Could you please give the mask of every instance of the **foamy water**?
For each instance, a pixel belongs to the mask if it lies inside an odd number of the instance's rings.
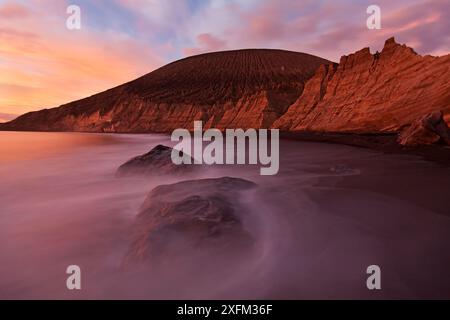
[[[450,193],[450,169],[411,157],[387,155],[345,146],[287,141],[282,141],[280,153],[280,173],[276,176],[259,176],[259,166],[226,166],[200,171],[198,178],[228,176],[245,178],[258,183],[257,189],[244,195],[243,202],[251,208],[250,214],[243,218],[244,225],[255,238],[257,246],[245,256],[234,257],[232,252],[224,253],[224,262],[212,261],[206,252],[202,261],[168,262],[164,270],[122,270],[121,265],[129,244],[130,227],[146,195],[154,186],[175,182],[182,178],[115,179],[114,174],[119,165],[161,143],[171,145],[168,137],[161,135],[112,135],[69,133],[14,133],[0,132],[0,298],[91,298],[322,298],[381,298],[450,297],[450,280],[446,273],[450,266],[450,224],[448,204]],[[377,293],[366,289],[366,267],[374,263],[382,268],[382,290]],[[73,264],[80,265],[82,272],[82,291],[69,291],[66,287],[66,267]]]

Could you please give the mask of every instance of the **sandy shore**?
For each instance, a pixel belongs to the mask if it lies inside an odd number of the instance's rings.
[[[384,298],[448,298],[450,293],[450,278],[443,276],[450,264],[450,256],[446,254],[449,243],[450,212],[448,208],[448,199],[450,195],[450,170],[448,163],[439,163],[422,159],[412,152],[392,152],[385,154],[368,149],[340,148],[336,145],[333,153],[315,159],[317,177],[310,187],[292,187],[291,200],[302,189],[313,203],[304,213],[312,216],[309,222],[324,218],[314,230],[314,236],[297,241],[297,246],[302,243],[326,243],[322,258],[339,270],[339,277],[346,279],[351,277],[366,264],[377,264],[382,268],[384,290],[377,295]],[[359,297],[372,298],[376,296],[356,286],[345,290],[326,284],[326,290],[333,288],[340,291],[339,297]],[[311,230],[302,225],[296,225],[298,232],[306,233]],[[320,277],[319,272],[309,271],[316,282]],[[317,266],[323,272],[333,273],[325,267]],[[331,172],[327,175],[327,168],[331,168]],[[317,260],[311,256],[310,261]]]
[[[359,147],[372,149],[386,153],[395,154],[403,154],[420,156],[426,160],[436,162],[450,167],[450,146],[435,145],[415,147],[405,147],[398,144],[397,139],[398,135],[396,133],[388,134],[358,134],[306,132],[282,132],[280,136],[284,139],[289,139],[303,141],[320,142],[333,143]]]

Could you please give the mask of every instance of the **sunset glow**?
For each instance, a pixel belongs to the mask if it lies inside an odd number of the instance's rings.
[[[223,1],[176,0],[176,6],[169,1],[150,0],[76,1],[81,9],[82,30],[67,30],[65,23],[68,16],[66,10],[71,1],[32,0],[28,1],[16,1],[0,0],[0,123],[26,112],[51,107],[91,95],[143,75],[169,62],[189,55],[212,51],[253,47],[280,48],[309,53],[338,62],[341,55],[369,45],[373,51],[380,49],[385,39],[394,34],[398,42],[410,44],[421,54],[443,55],[450,51],[450,21],[447,0],[422,1],[377,1],[382,10],[382,30],[368,30],[365,24],[368,1],[274,1],[239,0]]]

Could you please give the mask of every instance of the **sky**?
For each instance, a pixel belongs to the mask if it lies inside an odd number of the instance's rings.
[[[411,46],[420,54],[443,55],[450,53],[450,0],[352,0],[100,0],[0,0],[0,122],[9,120],[25,112],[53,107],[94,94],[141,76],[169,62],[191,55],[214,51],[247,48],[277,48],[309,53],[338,62],[340,57],[368,46],[372,51],[381,50],[385,40],[393,35],[398,42]],[[368,17],[367,6],[377,4],[381,10],[381,29],[369,29],[366,24]],[[73,30],[67,29],[66,22],[70,15],[66,12],[69,5],[76,5],[80,8],[81,28]]]

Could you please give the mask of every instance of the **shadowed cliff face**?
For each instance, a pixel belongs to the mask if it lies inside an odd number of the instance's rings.
[[[221,52],[199,55],[176,61],[133,81],[85,99],[66,104],[58,108],[29,113],[10,123],[3,125],[2,129],[17,130],[70,131],[107,132],[169,132],[176,128],[190,128],[195,120],[203,120],[207,125],[221,128],[232,127],[269,127],[301,94],[305,82],[312,77],[319,66],[330,61],[306,54],[279,50],[253,49]]]
[[[339,65],[307,54],[278,50],[242,50],[212,53],[192,57],[174,62],[136,80],[85,99],[73,102],[58,108],[29,113],[0,127],[4,130],[71,131],[104,132],[170,132],[176,128],[192,128],[193,120],[203,120],[206,128],[279,128],[286,131],[314,131],[363,133],[398,132],[426,114],[438,110],[443,110],[445,122],[450,122],[450,55],[440,57],[420,56],[407,46],[398,44],[391,37],[380,53],[371,54],[368,47],[341,58]]]

